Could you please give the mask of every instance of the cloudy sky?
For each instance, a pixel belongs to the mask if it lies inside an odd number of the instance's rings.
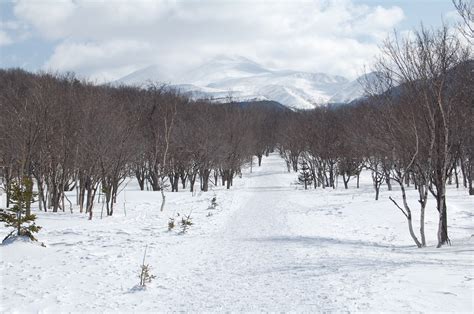
[[[0,0],[0,68],[21,67],[32,71],[39,70],[72,71],[99,81],[110,81],[121,77],[135,70],[154,64],[169,72],[178,72],[199,64],[217,55],[242,55],[272,68],[282,68],[343,75],[350,78],[362,73],[362,69],[377,52],[377,46],[389,32],[395,28],[401,32],[409,31],[423,23],[428,26],[439,26],[442,19],[448,21],[453,18],[453,8],[450,0],[362,0],[265,1],[247,0],[158,1],[146,0]]]

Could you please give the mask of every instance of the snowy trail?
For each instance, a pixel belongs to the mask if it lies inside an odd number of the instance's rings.
[[[184,303],[164,302],[163,307],[172,310],[250,311],[254,310],[279,311],[314,311],[421,310],[445,310],[444,304],[454,295],[461,298],[463,302],[451,305],[450,310],[465,310],[472,294],[472,284],[467,283],[471,290],[462,288],[458,283],[472,280],[472,271],[465,273],[473,264],[472,245],[461,254],[447,255],[434,249],[418,250],[409,245],[397,250],[390,244],[381,244],[373,238],[364,240],[364,235],[370,234],[370,228],[354,231],[355,240],[348,235],[342,213],[350,210],[350,195],[342,198],[335,193],[346,193],[328,190],[325,195],[315,195],[313,191],[296,190],[282,160],[276,156],[272,156],[251,174],[247,175],[245,186],[233,192],[238,203],[222,228],[215,233],[196,241],[185,243],[177,266],[175,257],[170,257],[171,274],[169,286],[174,286],[172,295],[181,295]],[[315,205],[323,208],[316,219],[307,215],[308,211],[313,213]],[[456,289],[445,283],[454,280]],[[312,224],[305,229],[304,225],[308,220]],[[392,278],[398,271],[401,275]],[[318,235],[318,228],[323,236]]]
[[[247,180],[245,188],[239,191],[235,198],[245,200],[228,220],[224,227],[215,234],[200,240],[201,243],[189,243],[180,251],[184,254],[176,259],[182,262],[170,270],[178,274],[168,276],[179,280],[169,283],[177,293],[181,293],[182,299],[190,302],[177,309],[240,310],[259,310],[263,309],[271,311],[310,310],[342,310],[354,300],[361,301],[357,292],[365,293],[371,276],[359,267],[351,273],[346,270],[339,274],[341,266],[331,257],[343,255],[346,265],[349,257],[337,247],[331,250],[331,243],[324,243],[324,239],[307,239],[294,234],[288,224],[287,216],[294,205],[289,201],[291,193],[295,188],[290,185],[283,160],[276,157],[265,161],[261,168],[256,168]],[[317,255],[304,254],[308,248]],[[350,291],[346,285],[352,285],[357,291]],[[338,290],[347,290],[345,295],[341,295]],[[171,257],[170,265],[176,261],[175,257]],[[168,309],[176,309],[174,302]]]
[[[231,191],[218,186],[208,193],[168,193],[168,204],[164,213],[159,212],[160,198],[155,192],[138,191],[132,185],[127,193],[127,216],[118,206],[113,217],[89,220],[84,215],[63,213],[38,213],[39,224],[45,228],[37,236],[48,245],[44,248],[27,243],[0,246],[1,301],[0,312],[90,312],[223,311],[458,311],[472,312],[474,289],[474,223],[472,219],[472,199],[461,190],[450,189],[450,231],[453,247],[434,249],[437,216],[432,202],[428,204],[426,228],[430,247],[420,250],[415,248],[406,230],[406,223],[388,199],[388,195],[398,196],[397,192],[381,191],[381,200],[375,203],[369,176],[361,179],[361,188],[304,190],[294,184],[296,173],[287,173],[285,163],[277,154],[273,154],[251,173],[246,170],[242,179],[237,179]],[[145,245],[148,245],[147,262],[156,277],[143,292],[134,289]],[[193,224],[185,235],[179,235],[179,230],[167,231],[167,221],[173,212],[188,213],[192,209]],[[218,208],[209,211],[210,198],[217,196]]]
[[[309,304],[316,301],[313,294],[308,290],[308,279],[316,286],[316,278],[304,278],[304,274],[294,268],[294,256],[293,247],[275,239],[289,236],[286,217],[289,204],[286,200],[286,194],[291,188],[287,178],[277,174],[284,174],[284,165],[281,159],[272,160],[261,168],[257,168],[247,181],[247,186],[234,197],[244,201],[228,220],[225,226],[216,234],[204,239],[201,245],[190,244],[190,248],[185,250],[183,267],[193,275],[181,282],[185,285],[176,288],[184,293],[183,298],[197,302],[193,307],[203,309],[222,310],[226,309],[245,310],[255,310],[265,308],[271,310],[290,308],[295,301],[303,301]],[[194,293],[198,293],[201,297],[195,298]],[[197,286],[200,291],[195,292]]]

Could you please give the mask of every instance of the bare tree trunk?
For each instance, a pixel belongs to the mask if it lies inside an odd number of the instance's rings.
[[[164,209],[165,204],[166,200],[166,197],[164,193],[164,189],[162,186],[161,191],[162,201],[160,209],[160,211],[163,211]]]
[[[194,191],[194,187],[196,178],[196,174],[194,172],[194,174],[187,176],[189,177],[190,187],[190,192],[193,193]]]
[[[348,183],[350,179],[350,175],[349,175],[346,177],[345,173],[342,174],[343,180],[343,181],[345,189],[348,189]]]
[[[408,205],[406,198],[406,193],[403,182],[403,178],[400,178],[402,179],[398,182],[400,186],[402,195],[403,204],[404,208],[400,207],[395,200],[390,197],[389,199],[397,206],[404,215],[406,217],[409,231],[410,235],[417,246],[419,248],[423,247],[422,246],[422,245],[416,236],[413,229],[412,218],[411,211]]]
[[[463,179],[463,185],[466,189],[468,187],[467,180],[467,175],[465,167],[465,163],[463,158],[461,158],[460,162],[461,168],[461,172]]]
[[[165,135],[165,150],[163,156],[163,173],[166,166],[168,152],[170,144],[170,137],[174,122],[174,119],[177,113],[176,106],[175,104],[171,119],[168,126],[168,121],[166,118],[164,119]],[[162,202],[160,210],[161,212],[164,210],[166,199],[164,192],[164,175],[162,175],[161,178],[161,190]]]
[[[186,183],[187,179],[188,176],[185,173],[181,173],[180,176],[180,177],[181,182],[182,186],[183,191],[186,187]]]
[[[27,184],[26,187],[27,196],[28,195],[33,195],[33,186],[32,179],[31,175],[28,175],[27,178],[28,182],[31,182],[31,184]],[[27,216],[31,215],[31,210],[32,198],[29,198],[26,203],[25,209],[25,213]]]
[[[39,176],[36,178],[38,190],[38,196],[39,210],[42,211],[44,210],[46,212],[47,210],[45,197],[44,190],[43,181]]]
[[[228,170],[227,177],[227,184],[226,188],[229,189],[230,189],[231,185],[232,185],[232,181],[233,173],[231,170]]]
[[[86,189],[84,185],[85,184],[81,184],[79,190],[78,200],[78,204],[80,207],[80,213],[83,213],[84,207],[85,195]]]
[[[385,176],[386,182],[388,189],[388,191],[392,191],[392,186],[390,177],[387,173]]]
[[[474,195],[473,181],[474,177],[474,166],[471,159],[470,159],[468,163],[468,167],[467,172],[468,173],[467,178],[469,190],[469,195]]]
[[[6,202],[6,208],[8,208],[10,207],[11,195],[11,183],[12,185],[11,178],[11,167],[6,167],[5,170],[5,184]]]
[[[445,244],[450,244],[450,240],[448,236],[447,215],[446,197],[445,196],[444,191],[438,191],[439,195],[437,199],[439,215],[438,234],[437,232],[438,240],[438,244],[437,246],[438,248]]]
[[[409,218],[407,218],[409,228],[409,232],[412,238],[416,244],[418,248],[421,248],[422,246],[418,239],[417,238],[413,230],[412,220],[410,214]]]
[[[454,166],[455,182],[457,190],[458,188],[459,190],[459,183],[458,170],[457,161]]]
[[[427,202],[428,191],[428,187],[422,184],[418,184],[418,189],[420,200],[419,198],[420,208],[420,233],[421,243],[424,248],[426,246],[426,242],[424,229],[425,219],[425,210]]]
[[[226,175],[224,170],[219,171],[221,172],[221,185],[224,186],[225,186],[226,180],[226,178],[227,180]]]
[[[208,191],[208,185],[210,172],[209,169],[203,169],[200,173],[200,177],[202,181],[202,185],[201,190],[205,192]]]
[[[333,186],[333,189],[335,189],[334,172],[334,166],[330,161],[329,172],[329,183],[332,188]]]
[[[214,178],[214,185],[217,186],[218,182],[218,170],[216,169],[213,170]]]
[[[313,179],[313,183],[314,189],[316,189],[318,184],[318,178],[317,180],[316,170],[313,168],[311,168],[311,175]]]

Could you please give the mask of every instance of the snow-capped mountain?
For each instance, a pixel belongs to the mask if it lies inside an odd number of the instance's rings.
[[[135,85],[142,85],[146,84],[150,82],[163,82],[163,83],[171,81],[169,76],[157,65],[153,65],[146,67],[133,72],[112,83],[114,84]]]
[[[114,82],[114,84],[143,85],[150,81],[167,83],[196,99],[203,98],[222,100],[231,97],[236,100],[260,99],[277,101],[286,106],[299,109],[311,109],[320,104],[349,102],[362,96],[363,90],[360,80],[351,81],[341,76],[289,70],[276,70],[267,68],[247,58],[239,56],[234,57],[218,56],[195,68],[186,71],[172,78],[168,76],[157,66],[150,66],[134,72]]]
[[[229,79],[236,78],[245,78],[262,75],[270,71],[253,61],[244,57],[239,56],[235,57],[218,56],[197,67],[186,72],[178,77],[179,83],[187,83],[202,86]]]

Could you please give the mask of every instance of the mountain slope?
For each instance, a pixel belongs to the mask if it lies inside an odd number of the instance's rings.
[[[151,82],[166,82],[170,80],[169,76],[165,74],[163,70],[157,65],[153,65],[146,67],[131,73],[112,83],[115,85],[119,85],[123,84],[126,85],[132,85],[141,86]]]

